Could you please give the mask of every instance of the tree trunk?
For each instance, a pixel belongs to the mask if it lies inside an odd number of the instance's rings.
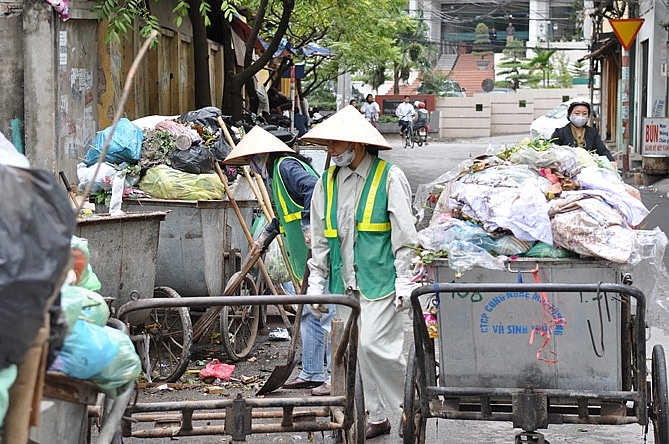
[[[195,108],[198,109],[211,105],[211,96],[210,85],[208,43],[206,29],[204,23],[204,19],[199,11],[201,0],[192,0],[189,10],[189,17],[192,25],[193,35],[194,77],[194,98]]]

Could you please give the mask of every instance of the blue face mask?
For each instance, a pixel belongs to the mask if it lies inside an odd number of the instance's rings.
[[[341,154],[337,156],[332,156],[332,160],[335,165],[341,167],[345,167],[350,165],[355,157],[355,153],[352,147]]]

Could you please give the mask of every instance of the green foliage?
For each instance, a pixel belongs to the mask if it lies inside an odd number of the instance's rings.
[[[507,81],[511,83],[511,87],[515,90],[522,84],[528,80],[529,76],[528,72],[526,68],[526,64],[529,60],[526,56],[526,50],[524,41],[516,39],[506,43],[506,45],[502,52],[503,56],[497,66],[498,70],[497,75],[504,78]]]
[[[557,73],[556,82],[558,87],[564,88],[568,88],[572,86],[573,82],[573,77],[570,73],[568,67],[568,62],[564,53],[559,53],[557,63]]]
[[[445,74],[432,70],[428,70],[423,73],[422,82],[420,89],[420,94],[433,94],[441,97],[452,96],[461,91],[460,87],[457,83],[450,79],[450,74]]]
[[[544,87],[548,87],[551,72],[553,71],[551,60],[552,56],[555,54],[556,50],[547,50],[539,48],[535,48],[535,55],[528,63],[528,67],[530,71],[530,75],[535,75],[537,79],[541,81]],[[535,74],[541,73],[540,77]]]
[[[94,0],[92,11],[97,14],[98,20],[108,20],[108,33],[106,41],[120,43],[120,36],[124,36],[129,41],[135,26],[139,26],[139,35],[143,38],[147,38],[153,30],[160,31],[160,25],[158,19],[149,11],[146,0]],[[188,14],[190,3],[186,0],[179,0],[172,11],[174,15],[174,22],[177,27],[181,26],[183,20]],[[203,18],[205,26],[210,26],[210,20],[211,6],[207,1],[202,1],[199,7],[199,11]],[[221,11],[226,20],[231,21],[233,14],[236,10],[233,4],[226,0],[221,1]],[[160,42],[157,37],[152,43],[153,48]]]
[[[573,63],[571,68],[569,70],[573,77],[579,78],[583,78],[588,77],[589,68],[585,62],[580,60]]]
[[[472,54],[476,55],[480,55],[482,58],[487,55],[493,54],[490,43],[489,36],[489,31],[488,26],[484,23],[478,23],[475,28],[476,32],[476,39],[473,43],[473,47]]]

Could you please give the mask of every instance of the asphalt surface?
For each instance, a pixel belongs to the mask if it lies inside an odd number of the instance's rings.
[[[426,146],[409,149],[401,148],[399,137],[388,137],[395,149],[382,152],[380,156],[398,165],[405,171],[414,192],[420,184],[428,183],[465,160],[485,153],[488,149],[502,144],[513,145],[526,135],[509,135],[490,138],[438,141],[432,141]],[[227,387],[222,393],[212,394],[205,393],[202,387],[174,391],[153,389],[140,391],[140,400],[147,402],[184,399],[189,400],[233,396],[238,392],[250,397],[269,374],[274,365],[284,363],[287,350],[287,342],[274,342],[266,340],[269,330],[282,326],[277,318],[270,317],[270,325],[261,331],[251,354],[256,362],[238,362],[233,376],[260,377],[260,381],[254,383]],[[513,443],[517,430],[509,422],[490,422],[428,419],[426,443],[477,444],[492,444]],[[542,430],[547,440],[554,444],[564,442],[576,444],[596,443],[627,444],[646,442],[653,443],[652,425],[647,437],[639,424],[609,426],[577,425],[552,425],[546,430]],[[669,227],[669,206],[667,200],[669,189],[669,179],[650,186],[640,186],[642,199],[648,208],[654,208],[645,223],[645,228],[651,229],[659,225],[665,232]],[[259,434],[247,436],[247,443],[329,443],[334,441],[328,434],[285,433],[281,434]],[[138,443],[157,444],[175,441],[188,444],[231,442],[230,436],[209,436],[151,439],[124,438],[124,443]],[[397,433],[400,417],[392,417],[391,421],[393,428],[390,435],[385,435],[368,441],[375,444],[386,444],[403,442]],[[651,329],[647,344],[649,357],[651,347],[657,342],[669,348],[669,342],[663,332],[657,329]],[[413,341],[410,318],[406,315],[404,324],[405,338],[404,349],[406,353]],[[287,391],[277,391],[272,396],[309,396],[306,391],[294,393]],[[299,365],[294,373],[299,372]]]

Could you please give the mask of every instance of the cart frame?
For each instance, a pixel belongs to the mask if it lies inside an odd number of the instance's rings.
[[[645,326],[646,299],[643,293],[634,287],[608,283],[585,284],[533,283],[435,283],[416,288],[412,294],[414,347],[409,362],[403,420],[405,443],[424,442],[426,419],[433,418],[496,421],[513,421],[513,425],[524,430],[516,436],[516,442],[529,442],[544,443],[543,435],[535,431],[551,424],[568,423],[591,424],[616,424],[637,423],[645,427],[649,420],[649,402],[647,382]],[[520,292],[607,293],[617,294],[626,302],[636,301],[636,310],[633,319],[628,310],[621,319],[623,331],[620,346],[631,352],[621,357],[632,377],[630,381],[623,380],[623,390],[577,390],[527,387],[507,388],[483,387],[445,387],[439,385],[434,340],[429,337],[419,297],[425,295],[451,294],[469,292],[492,293]],[[666,371],[652,384],[662,393],[666,404]],[[616,411],[603,409],[601,404],[610,402],[622,406]],[[664,351],[653,349],[654,368],[657,353],[664,362]],[[628,358],[635,360],[627,367],[624,362]],[[661,430],[662,435],[666,438],[667,430]],[[659,426],[666,428],[666,421]],[[666,417],[667,411],[659,411]],[[633,402],[630,408],[626,402]]]
[[[247,435],[255,433],[269,433],[331,431],[341,431],[345,441],[350,442],[352,425],[356,442],[363,443],[365,423],[364,401],[357,362],[358,328],[357,323],[360,311],[359,301],[345,295],[282,295],[282,302],[289,304],[331,304],[346,305],[352,309],[339,340],[333,347],[333,360],[332,395],[319,397],[259,398],[243,398],[240,393],[235,399],[146,403],[136,403],[129,406],[122,422],[123,435],[141,438],[213,435],[231,435],[233,440],[244,440]],[[190,297],[178,299],[147,299],[128,302],[119,309],[118,315],[121,320],[133,311],[152,308],[203,307],[238,305],[270,305],[276,302],[276,296],[254,295],[250,296],[224,296]],[[176,427],[132,431],[133,415],[156,412],[182,412]],[[200,410],[225,410],[212,418],[225,420],[224,425],[193,426],[193,421],[198,419],[194,412]],[[296,421],[301,416],[328,416],[332,417],[330,421]],[[253,424],[253,418],[266,420],[274,418],[281,421],[273,423]],[[337,369],[343,369],[343,376],[337,376]],[[256,413],[253,409],[266,411]],[[338,337],[333,333],[333,342]]]

